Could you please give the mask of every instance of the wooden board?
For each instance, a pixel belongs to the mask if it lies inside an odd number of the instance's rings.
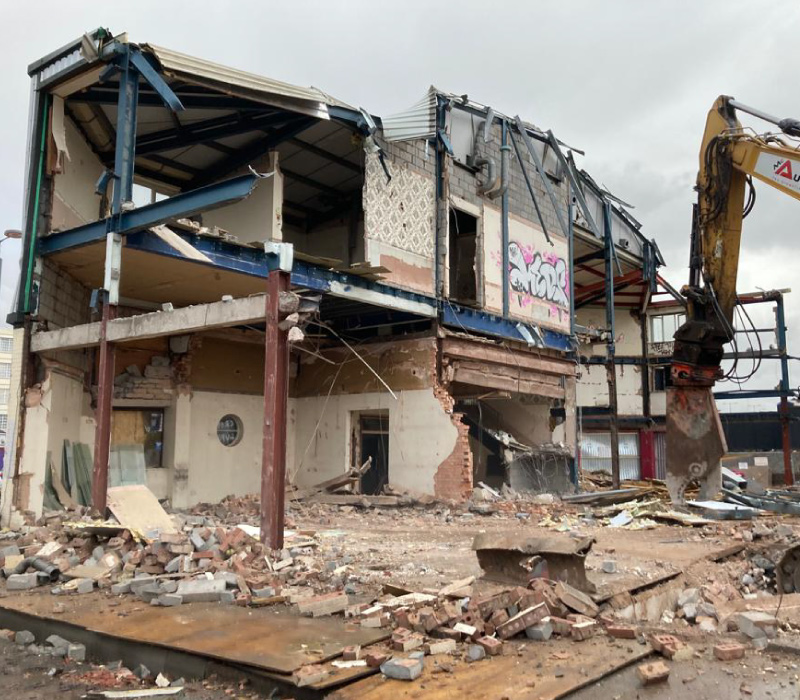
[[[157,530],[162,533],[172,533],[178,532],[172,520],[159,503],[155,496],[145,485],[130,485],[108,488],[108,508],[118,521],[127,529],[143,534]]]
[[[519,653],[490,657],[471,664],[448,657],[426,657],[422,676],[413,682],[390,680],[380,676],[370,677],[351,684],[329,695],[329,700],[397,700],[416,698],[436,699],[469,698],[473,700],[523,699],[554,700],[564,697],[650,655],[653,649],[632,640],[622,643],[603,636],[580,642],[565,640],[551,640],[547,642],[509,642]],[[436,662],[451,664],[452,673],[433,673]]]

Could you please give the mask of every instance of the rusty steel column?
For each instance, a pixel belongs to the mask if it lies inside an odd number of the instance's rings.
[[[289,292],[290,273],[279,270],[271,270],[267,281],[264,410],[260,521],[261,541],[274,550],[283,548],[287,409],[289,361],[287,333],[279,328],[279,300],[281,292]]]
[[[108,468],[109,462],[115,355],[115,346],[107,341],[107,323],[115,316],[115,308],[105,300],[102,310],[99,356],[97,404],[96,411],[95,441],[92,486],[92,505],[104,518],[107,504]]]

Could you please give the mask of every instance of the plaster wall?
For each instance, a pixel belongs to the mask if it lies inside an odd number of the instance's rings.
[[[252,193],[244,200],[230,206],[205,212],[203,216],[203,226],[217,226],[237,237],[240,242],[282,241],[282,233],[283,177],[278,166],[277,153],[273,153],[257,161],[253,167],[259,172],[274,172],[273,176],[258,180]]]
[[[289,432],[294,435],[294,458],[290,468],[298,486],[309,486],[343,473],[351,464],[351,452],[354,412],[389,411],[389,481],[392,486],[433,494],[435,476],[440,464],[452,453],[456,443],[457,431],[432,389],[398,391],[396,401],[386,392],[377,392],[308,397],[295,399],[290,409]]]
[[[620,415],[642,415],[643,411],[641,371],[642,367],[638,365],[618,364],[616,368],[617,382],[618,410]],[[608,391],[605,365],[580,365],[580,377],[577,382],[577,405],[583,407],[597,407],[608,406]],[[641,339],[639,322],[625,309],[617,309],[615,320],[615,329],[617,338],[616,351],[617,356],[641,356]],[[580,309],[578,317],[578,324],[590,327],[605,327],[605,310],[601,308]],[[605,357],[605,343],[582,344],[579,351],[586,356]]]
[[[100,196],[95,193],[96,183],[105,168],[94,154],[71,120],[67,118],[65,122],[66,143],[69,157],[65,156],[63,160],[63,172],[54,176],[54,194],[52,212],[51,231],[65,230],[98,219],[100,211]]]

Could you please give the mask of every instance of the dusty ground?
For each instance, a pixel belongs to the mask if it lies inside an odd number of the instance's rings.
[[[465,576],[482,574],[470,546],[477,532],[512,532],[522,538],[559,532],[577,536],[591,535],[597,540],[587,559],[587,570],[601,593],[612,593],[675,572],[683,572],[683,586],[727,586],[737,602],[742,602],[738,585],[748,565],[746,552],[714,564],[708,557],[738,542],[757,548],[758,542],[751,543],[753,523],[715,523],[699,527],[660,525],[652,529],[618,529],[582,517],[576,509],[525,505],[503,513],[486,516],[443,507],[356,510],[351,508],[304,505],[291,508],[291,527],[315,532],[320,542],[318,552],[323,561],[352,565],[359,590],[379,593],[383,584],[391,582],[416,590],[435,589]],[[713,659],[711,649],[718,636],[700,633],[698,628],[678,620],[668,631],[691,643],[696,655],[689,661],[671,662],[672,674],[668,684],[643,689],[635,675],[635,666],[619,672],[571,696],[580,699],[671,698],[689,693],[696,698],[798,698],[798,657],[755,651],[748,641],[748,655],[743,662],[720,663]],[[0,661],[3,697],[37,700],[56,694],[67,699],[80,697],[86,686],[69,676],[62,662],[28,653],[2,641]],[[210,681],[188,685],[187,696],[204,700],[235,697],[261,697],[252,691]],[[99,608],[116,615],[140,603],[131,598],[111,598],[105,591],[92,594]],[[44,589],[28,595],[35,606],[47,611],[57,600]],[[769,528],[779,523],[795,526],[791,518],[769,517],[761,519]],[[618,573],[604,574],[600,566],[607,560],[615,561]],[[790,627],[782,632],[782,638],[800,638]],[[800,607],[793,611],[795,630],[800,626]],[[69,605],[70,596],[59,596],[57,601]],[[797,541],[800,523],[791,539]],[[242,516],[241,523],[253,519]]]

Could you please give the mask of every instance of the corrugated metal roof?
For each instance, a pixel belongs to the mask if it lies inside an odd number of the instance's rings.
[[[344,105],[316,88],[306,88],[293,85],[183,54],[169,49],[144,43],[141,47],[154,55],[167,75],[178,77],[188,82],[213,88],[229,94],[292,110],[325,119],[329,118],[328,105]]]
[[[423,98],[406,110],[399,113],[382,118],[383,137],[388,141],[410,140],[432,138],[436,132],[436,119],[437,93],[435,88],[431,87]]]

